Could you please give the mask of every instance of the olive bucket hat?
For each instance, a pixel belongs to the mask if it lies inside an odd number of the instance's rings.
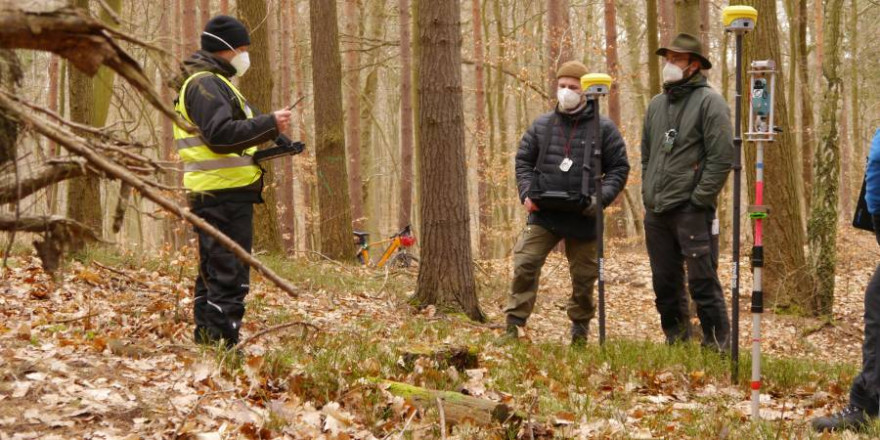
[[[712,65],[710,61],[702,55],[702,46],[698,38],[690,34],[684,33],[680,33],[674,37],[670,44],[666,47],[661,47],[654,54],[661,56],[665,56],[668,51],[691,54],[695,56],[700,60],[701,66],[704,69],[711,69]]]

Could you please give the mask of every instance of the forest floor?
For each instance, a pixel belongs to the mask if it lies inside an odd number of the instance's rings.
[[[511,274],[510,259],[477,263],[480,300],[489,322],[482,325],[429,308],[418,312],[405,301],[414,289],[416,273],[410,270],[388,272],[321,261],[267,258],[268,264],[300,288],[295,298],[254,276],[242,337],[280,326],[245,343],[241,354],[191,344],[191,288],[195,262],[192,249],[147,260],[135,255],[116,256],[94,252],[68,265],[57,283],[44,273],[33,255],[12,256],[2,282],[0,334],[0,439],[277,438],[376,439],[399,438],[877,438],[880,422],[860,437],[851,433],[818,436],[809,430],[808,419],[835,410],[846,403],[848,388],[861,359],[863,291],[879,257],[872,237],[846,229],[841,235],[833,320],[825,321],[772,312],[764,314],[762,422],[749,423],[750,277],[746,260],[743,264],[740,336],[741,369],[736,381],[731,381],[729,360],[692,344],[664,346],[650,286],[650,269],[642,246],[610,246],[607,264],[607,345],[599,349],[595,322],[586,348],[568,347],[568,323],[564,308],[570,285],[565,258],[552,254],[545,267],[537,306],[522,343],[496,344],[503,327],[502,309]],[[459,392],[512,407],[516,417],[482,426],[472,420],[460,420],[440,402],[397,397],[383,380],[391,380],[436,390]],[[435,358],[405,356],[416,347],[442,347],[461,343],[478,352],[477,364],[457,368]],[[722,281],[729,299],[730,261],[721,259]]]

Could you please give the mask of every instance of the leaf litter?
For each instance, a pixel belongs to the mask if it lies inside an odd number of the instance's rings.
[[[246,347],[246,357],[238,374],[225,370],[215,351],[199,349],[191,343],[190,282],[173,264],[168,271],[74,263],[57,284],[40,269],[37,258],[21,256],[2,278],[0,349],[0,439],[59,438],[118,439],[151,438],[281,438],[372,439],[399,436],[405,431],[414,438],[437,438],[436,408],[419,408],[410,401],[383,390],[367,405],[367,384],[337,376],[339,393],[317,400],[303,380],[305,365],[292,365],[284,380],[267,376],[268,356],[280,343],[299,339],[303,351],[322,349],[305,339],[306,330],[272,333]],[[596,408],[604,417],[585,418],[566,408],[542,407],[540,399],[528,408],[524,396],[500,387],[491,367],[512,360],[507,348],[481,347],[482,367],[458,372],[454,367],[437,370],[428,362],[407,373],[372,360],[363,362],[364,373],[420,385],[450,383],[471,396],[514,405],[519,412],[530,411],[536,422],[519,427],[519,438],[656,438],[669,436],[695,439],[681,430],[696,413],[734,411],[745,421],[749,412],[747,388],[712,380],[702,371],[667,371],[620,383],[609,365],[596,365],[590,379],[604,395],[592,396],[600,406],[628,394],[632,403],[623,410]],[[358,332],[357,319],[371,321],[382,330],[372,344],[387,345],[414,318],[429,322],[446,318],[433,307],[417,313],[387,289],[313,287],[315,280],[298,280],[303,292],[297,299],[284,295],[255,275],[243,332],[245,336],[261,331],[283,310],[285,319],[312,323],[326,333]],[[809,318],[765,313],[763,351],[773,357],[859,363],[861,354],[863,292],[876,261],[853,250],[872,248],[865,236],[842,236],[833,324]],[[642,251],[618,250],[610,245],[606,268],[608,339],[663,341],[653,303],[650,268]],[[565,305],[571,286],[564,257],[554,253],[547,261],[535,312],[524,332],[531,344],[567,344],[568,328]],[[770,390],[761,396],[763,418],[774,421],[800,422],[844,403],[847,390],[842,386],[835,389],[803,389],[784,395]],[[478,276],[492,275],[493,282],[485,284],[481,303],[491,322],[503,322],[502,310],[512,267],[510,259],[482,262]],[[579,390],[555,378],[551,372],[537,370],[530,374],[532,386],[545,386],[573,402],[580,402]],[[322,270],[344,276],[375,276],[371,271],[326,264]],[[449,321],[459,334],[499,333],[487,327],[454,321]],[[739,314],[748,318],[749,289],[743,289]],[[394,282],[414,284],[414,273],[392,274]],[[721,260],[722,285],[729,286],[729,261]],[[468,438],[468,431],[465,427],[451,431],[449,438]],[[739,329],[742,344],[750,339],[745,319]],[[659,414],[666,418],[663,426],[646,422]],[[741,286],[750,286],[750,274],[743,270]],[[456,334],[444,336],[444,342],[455,342]],[[435,338],[429,325],[422,336]],[[384,408],[378,420],[374,406]],[[392,357],[393,349],[381,348]],[[192,264],[184,259],[175,264]]]

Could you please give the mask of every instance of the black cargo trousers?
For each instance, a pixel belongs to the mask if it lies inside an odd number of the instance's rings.
[[[687,266],[687,287],[695,303],[703,334],[703,345],[725,350],[729,347],[730,324],[721,285],[717,272],[719,248],[717,229],[713,231],[715,212],[701,209],[688,204],[681,208],[667,213],[657,214],[647,211],[645,219],[646,242],[651,266],[653,287],[655,294],[655,304],[660,316],[662,328],[668,344],[689,339],[690,333],[688,303],[685,288],[685,262]]]
[[[249,290],[249,267],[212,237],[195,227],[199,241],[199,273],[195,284],[194,319],[196,324],[194,338],[196,343],[211,344],[223,339],[228,347],[234,346],[238,341],[241,324],[245,309],[244,300]],[[247,251],[251,251],[253,239],[253,202],[223,202],[214,205],[206,206],[194,206],[191,211],[222,232]]]
[[[878,400],[880,400],[880,365],[878,358],[880,354],[880,264],[875,269],[874,273],[866,288],[864,303],[864,332],[862,370],[854,381],[850,391],[850,402],[866,411],[870,416],[878,416]],[[878,245],[880,245],[880,215],[873,215],[873,224]]]

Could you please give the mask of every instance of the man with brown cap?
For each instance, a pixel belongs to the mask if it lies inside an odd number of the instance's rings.
[[[274,140],[277,145],[291,142],[281,134],[290,126],[291,111],[287,108],[266,114],[259,114],[230,80],[235,76],[243,76],[250,65],[248,49],[250,42],[249,33],[240,21],[230,16],[220,15],[209,20],[201,36],[201,48],[182,64],[180,75],[173,80],[173,87],[180,91],[174,105],[180,116],[198,128],[197,132],[191,133],[174,126],[175,147],[184,165],[184,182],[191,211],[222,232],[247,251],[251,250],[253,234],[253,203],[262,203],[263,171],[252,159],[258,145]],[[195,283],[193,308],[195,325],[194,340],[201,344],[213,344],[222,341],[228,348],[237,344],[245,308],[244,299],[249,290],[249,268],[214,238],[196,228],[199,238],[199,273]]]
[[[596,113],[593,100],[586,100],[579,78],[588,73],[584,65],[574,60],[561,65],[557,73],[557,104],[554,110],[538,117],[523,136],[516,157],[515,171],[520,199],[528,216],[527,224],[514,248],[514,278],[505,312],[507,325],[505,339],[516,340],[519,328],[524,326],[535,305],[541,269],[549,253],[560,241],[564,241],[572,283],[572,294],[568,302],[567,313],[572,322],[571,335],[573,345],[586,342],[589,323],[595,313],[595,302],[591,294],[598,275],[595,217],[597,198],[601,196],[602,206],[608,206],[624,187],[630,168],[623,139],[613,121]],[[589,169],[593,143],[596,133],[599,138],[594,148],[601,148],[603,180],[602,188],[597,192]],[[595,118],[599,118],[599,133],[594,132]]]
[[[684,283],[686,262],[688,288],[696,306],[703,334],[703,345],[720,350],[728,349],[730,325],[720,282],[717,274],[719,226],[715,213],[717,198],[732,166],[734,155],[732,128],[729,107],[722,96],[709,86],[702,70],[711,68],[711,62],[703,55],[700,41],[691,35],[683,33],[676,36],[668,47],[660,48],[655,54],[665,57],[663,93],[653,98],[645,116],[641,147],[646,243],[651,265],[655,301],[667,343],[673,343],[689,339],[690,335],[688,303]]]

